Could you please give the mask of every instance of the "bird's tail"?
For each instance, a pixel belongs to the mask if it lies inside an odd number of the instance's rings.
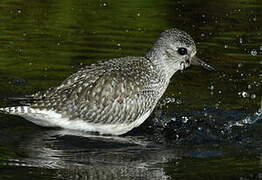
[[[17,114],[17,115],[22,114],[29,113],[33,113],[34,109],[29,107],[31,106],[30,105],[35,102],[41,100],[38,98],[34,98],[33,96],[30,96],[26,97],[10,97],[5,99],[6,101],[14,103],[18,103],[21,105],[15,106],[0,108],[0,113]]]
[[[18,114],[31,113],[32,110],[33,109],[27,106],[12,106],[14,107],[10,107],[0,108],[0,112],[2,113],[13,114]]]

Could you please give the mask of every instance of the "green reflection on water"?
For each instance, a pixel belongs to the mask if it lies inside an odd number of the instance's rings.
[[[191,68],[185,72],[176,74],[171,83],[165,95],[167,97],[175,97],[182,100],[182,104],[171,104],[163,110],[167,113],[174,113],[179,110],[184,111],[192,111],[201,110],[206,107],[228,110],[245,108],[249,112],[254,113],[260,105],[262,93],[261,86],[262,82],[261,78],[262,30],[261,26],[262,12],[262,1],[252,0],[209,1],[205,0],[197,1],[190,0],[184,1],[135,0],[131,1],[125,0],[106,1],[62,0],[55,1],[49,0],[44,1],[34,0],[25,1],[19,0],[2,0],[0,6],[0,97],[17,96],[32,93],[56,85],[80,67],[98,60],[130,55],[135,56],[141,56],[152,44],[160,32],[167,28],[176,27],[183,29],[190,33],[197,42],[199,56],[207,61],[218,70],[214,73],[206,72],[196,68]],[[261,170],[261,160],[254,156],[236,157],[227,157],[196,159],[184,159],[176,166],[171,162],[166,164],[165,173],[174,178],[193,176],[207,177],[222,174],[226,174],[234,176],[243,175]],[[26,136],[39,129],[27,122],[20,124],[21,118],[16,119],[5,116],[0,121],[7,126],[1,126],[1,134],[15,138],[10,142],[5,138],[1,138],[0,159],[17,158],[26,156],[23,151],[15,149],[22,135]],[[256,95],[255,99],[239,96],[242,92]],[[253,134],[260,141],[261,124]],[[250,55],[251,50],[256,50],[258,54],[254,56]],[[12,167],[8,176],[17,169]],[[206,172],[206,165],[211,167]],[[23,170],[16,175],[24,174]],[[214,86],[214,90],[210,90],[210,86]],[[52,173],[45,176],[53,176]]]
[[[231,178],[231,179],[240,177],[245,178],[250,178],[259,179],[261,176],[262,166],[261,161],[261,157],[250,154],[251,155],[227,156],[223,156],[218,158],[214,158],[202,159],[203,158],[195,159],[185,159],[178,161],[170,162],[166,169],[166,173],[174,179],[178,179],[182,178],[189,179],[191,178],[196,179],[210,179],[208,178],[214,179]]]

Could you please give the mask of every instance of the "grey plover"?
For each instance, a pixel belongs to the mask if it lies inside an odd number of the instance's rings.
[[[146,53],[144,57],[127,57],[111,59],[86,66],[74,74],[70,76],[58,86],[29,96],[25,98],[18,98],[21,102],[20,106],[1,108],[1,111],[20,116],[37,124],[43,126],[60,127],[73,130],[90,131],[106,134],[118,135],[123,134],[138,126],[147,119],[154,109],[157,103],[165,91],[173,74],[177,71],[185,69],[191,65],[199,65],[209,70],[213,70],[213,68],[196,57],[196,47],[194,41],[186,32],[175,29],[170,29],[161,33],[160,37]]]

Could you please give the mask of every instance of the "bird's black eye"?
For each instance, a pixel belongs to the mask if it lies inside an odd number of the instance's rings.
[[[187,53],[187,49],[182,47],[177,50],[178,54],[182,55],[186,55]]]

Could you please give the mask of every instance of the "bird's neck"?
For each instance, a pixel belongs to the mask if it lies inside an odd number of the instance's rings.
[[[172,77],[175,72],[179,70],[179,69],[175,67],[178,67],[173,60],[168,60],[168,58],[163,54],[166,54],[160,51],[162,50],[159,50],[155,51],[154,49],[150,49],[145,55],[146,58],[150,60],[155,67],[157,67],[157,68],[161,74],[165,74],[165,75],[168,80]]]

